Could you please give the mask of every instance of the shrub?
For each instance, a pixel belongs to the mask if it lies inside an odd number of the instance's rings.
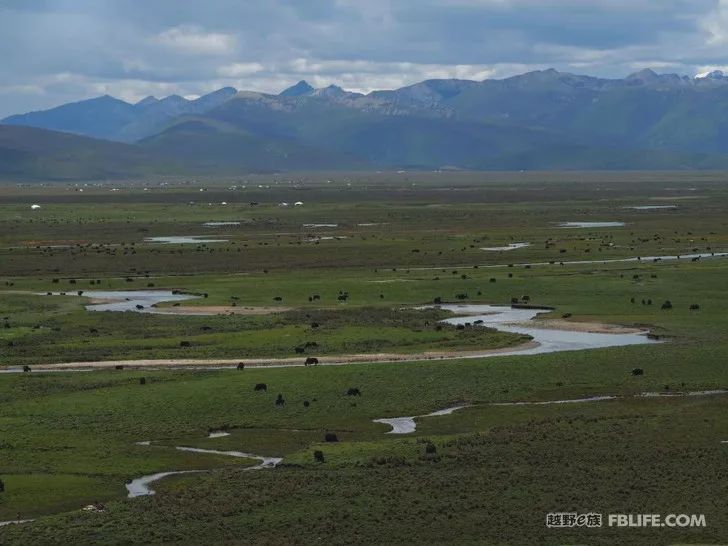
[[[430,442],[426,444],[425,449],[425,453],[428,454],[434,454],[438,451],[436,447],[433,443]]]

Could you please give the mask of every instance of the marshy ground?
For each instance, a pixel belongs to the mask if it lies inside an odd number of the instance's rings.
[[[35,518],[35,522],[0,527],[0,542],[29,544],[68,542],[254,542],[408,543],[721,542],[728,538],[724,501],[728,478],[728,396],[639,396],[719,390],[728,387],[728,257],[728,190],[721,175],[708,173],[542,174],[402,173],[401,174],[269,175],[227,180],[0,186],[0,364],[6,369],[27,366],[37,371],[0,376],[0,521]],[[524,335],[475,325],[459,328],[447,309],[419,309],[432,303],[554,306],[538,320],[562,331],[590,332],[606,324],[616,336],[646,329],[662,343],[540,354],[344,366],[226,369],[108,369],[83,373],[39,372],[42,365],[69,362],[199,359],[259,360],[333,358],[338,355],[508,349],[529,341]],[[662,513],[705,513],[706,529],[546,529],[547,511]],[[84,291],[167,290],[197,298],[156,303],[162,314],[131,311],[88,311]],[[128,480],[171,470],[206,470],[155,481],[156,496],[126,499]],[[376,419],[426,415],[452,406],[468,406],[449,414],[418,418],[414,432],[397,436]],[[276,468],[244,471],[257,461],[214,452],[248,453],[284,459]],[[154,243],[152,237],[185,237],[191,234],[224,242]],[[573,400],[599,396],[596,403],[497,405],[503,403]],[[559,227],[562,222],[609,222],[606,227]],[[104,512],[79,511],[96,500],[104,504]]]

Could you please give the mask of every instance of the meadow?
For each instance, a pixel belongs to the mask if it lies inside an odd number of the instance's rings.
[[[555,308],[542,316],[574,325],[585,322],[647,329],[663,343],[525,356],[287,368],[205,369],[153,367],[71,372],[0,373],[0,521],[32,518],[36,521],[0,527],[0,544],[175,542],[398,544],[725,542],[728,537],[728,518],[725,513],[728,394],[685,395],[728,388],[728,318],[728,258],[709,255],[728,251],[728,191],[722,173],[311,173],[296,175],[258,175],[232,180],[152,180],[1,186],[0,195],[0,365],[7,370],[66,362],[146,359],[299,358],[360,353],[410,353],[515,347],[527,338],[486,328],[459,329],[440,323],[450,312],[421,306],[437,301],[510,305],[514,301]],[[87,311],[83,291],[153,289],[198,294],[180,307],[219,310],[209,317]],[[551,512],[706,514],[706,528],[548,529],[544,517]],[[205,470],[156,481],[154,496],[126,499],[127,480],[167,470]],[[422,415],[456,405],[468,406],[449,415],[418,418],[415,433],[399,436],[373,419]],[[247,471],[255,460],[177,450],[179,446],[283,457],[277,468]],[[190,235],[226,240],[218,243],[158,244],[145,238]],[[570,400],[605,395],[610,400],[547,405],[494,405],[501,403]],[[625,223],[614,227],[563,228],[569,221]],[[522,242],[531,245],[512,250],[482,250]],[[103,503],[104,511],[79,510],[93,502]]]

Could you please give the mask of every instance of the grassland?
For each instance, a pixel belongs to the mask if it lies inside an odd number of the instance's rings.
[[[39,518],[33,523],[0,528],[0,543],[167,542],[306,543],[602,543],[725,542],[728,536],[725,508],[728,395],[640,398],[641,392],[673,393],[727,388],[728,259],[608,262],[604,259],[728,251],[728,191],[720,174],[496,175],[496,174],[335,175],[217,181],[0,188],[0,319],[0,362],[3,366],[71,361],[146,358],[290,357],[305,342],[317,342],[308,355],[504,347],[523,341],[520,337],[483,329],[436,328],[445,311],[413,309],[432,300],[503,303],[528,295],[531,303],[557,307],[551,316],[648,328],[667,343],[544,355],[355,366],[230,370],[122,370],[81,373],[0,374],[0,519]],[[51,291],[146,288],[151,286],[208,295],[183,305],[279,306],[281,312],[256,316],[177,316],[88,312],[82,298],[38,295]],[[706,529],[547,529],[543,522],[548,511],[620,513],[705,513]],[[162,470],[210,470],[158,482],[155,497],[125,499],[125,480]],[[398,438],[372,419],[423,414],[460,403],[472,406],[447,416],[420,418],[416,433]],[[278,469],[244,472],[251,460],[176,451],[178,445],[285,457]],[[154,245],[143,238],[166,235],[213,235],[229,242],[191,245]],[[569,399],[597,395],[617,396],[614,400],[582,404],[493,406],[494,402]],[[625,221],[624,228],[559,229],[559,221]],[[479,249],[529,241],[528,247],[500,253]],[[78,508],[97,499],[107,505],[104,513],[80,512]],[[633,210],[628,206],[675,204],[675,209]],[[236,221],[240,226],[204,227],[207,221]],[[229,436],[207,439],[209,430],[227,429]],[[336,434],[339,442],[324,442],[326,432]],[[336,228],[308,227],[304,224],[337,224]],[[301,200],[304,206],[278,206]]]

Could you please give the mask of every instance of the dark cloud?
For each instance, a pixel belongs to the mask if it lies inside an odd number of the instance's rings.
[[[485,78],[506,76],[527,70],[548,67],[605,76],[621,76],[642,66],[691,74],[721,65],[728,39],[728,0],[305,0],[209,0],[205,2],[163,0],[1,0],[0,9],[0,116],[107,93],[133,101],[148,94],[200,94],[224,85],[274,92],[303,77],[320,86],[335,82],[360,90],[400,86],[429,77]]]

